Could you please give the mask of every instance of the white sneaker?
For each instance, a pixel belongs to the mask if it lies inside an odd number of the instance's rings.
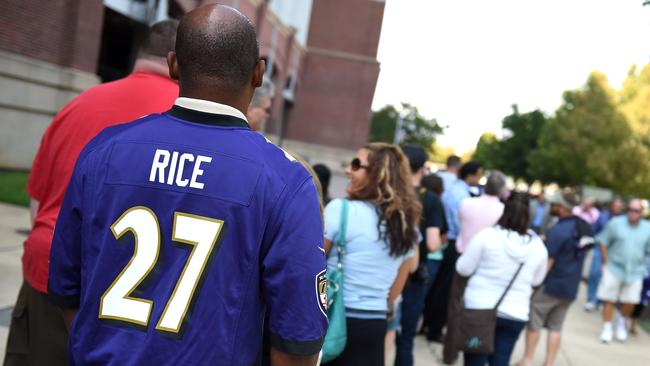
[[[628,336],[626,320],[622,317],[619,317],[617,320],[616,334],[615,335],[617,340],[621,342],[625,342],[626,341]]]
[[[613,338],[613,334],[612,327],[611,323],[606,323],[603,327],[603,329],[600,338],[601,342],[605,343],[609,343],[611,342]]]
[[[592,302],[586,302],[584,305],[584,310],[588,312],[591,312],[595,310],[597,306],[596,303]]]

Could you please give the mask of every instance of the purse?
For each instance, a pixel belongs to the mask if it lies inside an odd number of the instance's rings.
[[[524,263],[522,262],[495,306],[490,309],[468,309],[464,307],[460,312],[458,322],[458,330],[457,339],[458,349],[471,354],[492,354],[494,350],[494,335],[496,326],[497,314],[497,310],[523,267]]]
[[[341,218],[337,239],[335,241],[337,248],[338,259],[337,268],[327,274],[327,309],[329,325],[325,338],[322,351],[322,363],[326,363],[338,357],[344,351],[347,341],[347,329],[344,300],[343,297],[343,265],[342,260],[344,255],[348,213],[348,200],[342,199]]]

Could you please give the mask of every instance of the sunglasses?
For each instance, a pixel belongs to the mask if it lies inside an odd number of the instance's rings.
[[[642,209],[638,209],[628,208],[628,210],[626,211],[633,213],[642,213]]]
[[[366,169],[369,167],[366,165],[362,165],[362,164],[359,158],[354,158],[350,163],[350,167],[352,171],[357,171],[360,169]]]

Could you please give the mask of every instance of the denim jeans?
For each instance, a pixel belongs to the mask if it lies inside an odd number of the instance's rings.
[[[402,294],[401,315],[401,330],[397,336],[396,341],[396,351],[395,366],[409,366],[413,365],[413,346],[414,340],[417,330],[417,326],[423,310],[426,296],[438,270],[441,261],[433,260],[428,260],[428,268],[430,279],[429,283],[419,283],[409,282],[404,289]]]
[[[594,247],[593,252],[593,258],[591,264],[588,282],[587,301],[593,303],[598,303],[597,294],[598,287],[602,276],[602,259],[600,251],[598,247]]]
[[[464,353],[464,366],[483,366],[487,364],[491,366],[508,366],[513,349],[520,334],[527,322],[501,318],[497,318],[495,334],[494,340],[495,344],[493,353],[488,355],[484,354],[474,354]]]

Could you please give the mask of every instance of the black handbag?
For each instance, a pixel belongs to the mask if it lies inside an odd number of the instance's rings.
[[[524,264],[522,262],[494,308],[488,309],[468,309],[464,307],[460,312],[458,321],[457,348],[465,352],[475,354],[491,354],[494,350],[494,335],[496,327],[497,314],[497,310],[520,272]]]

